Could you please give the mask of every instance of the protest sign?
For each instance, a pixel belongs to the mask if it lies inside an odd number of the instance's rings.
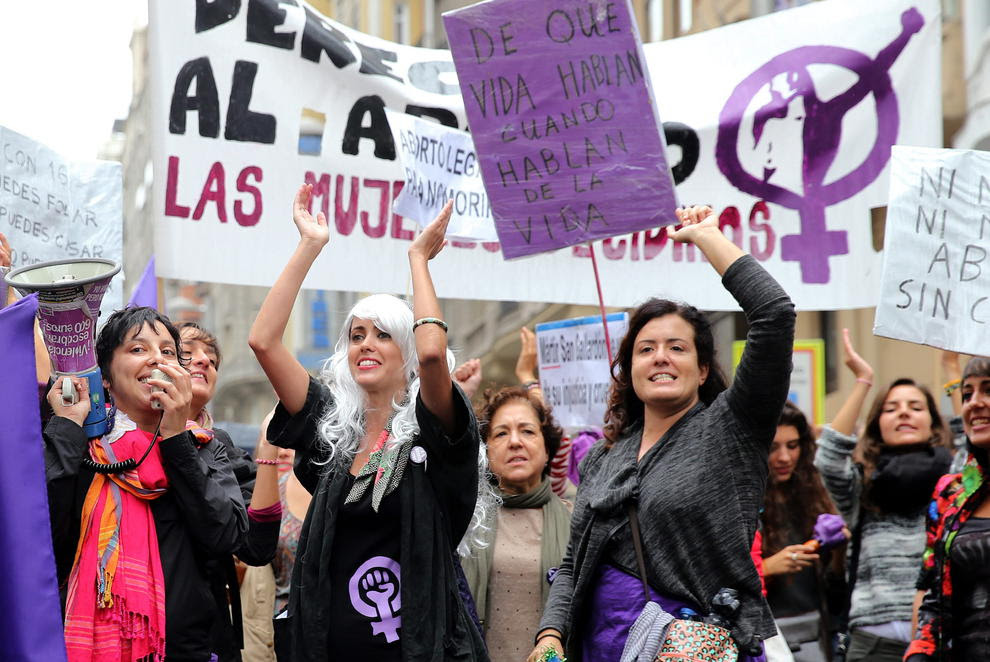
[[[12,269],[42,262],[79,258],[102,258],[122,263],[122,184],[120,164],[116,162],[67,160],[39,142],[0,126],[0,230],[9,240],[12,250]],[[103,320],[111,312],[121,307],[123,275],[118,275],[111,283],[103,299],[101,310]]]
[[[825,344],[823,339],[811,339],[807,340],[795,340],[793,347],[793,364],[787,398],[800,409],[813,424],[820,425],[825,423],[825,399],[826,393],[825,370]],[[733,341],[733,373],[741,359],[747,341]]]
[[[608,351],[606,347],[604,329],[601,316],[585,317],[537,324],[535,328],[537,343],[540,383],[545,401],[551,406],[558,424],[566,428],[602,426],[611,382]],[[613,313],[606,316],[612,353],[616,353],[628,326],[628,313]]]
[[[974,355],[987,355],[990,337],[990,265],[987,261],[990,238],[990,153],[979,151],[920,148],[896,146],[893,155],[885,236],[881,299],[876,311],[874,334]]]
[[[404,46],[365,35],[325,18],[302,1],[237,3],[150,1],[149,12],[156,267],[159,276],[270,287],[299,239],[290,219],[292,197],[302,181],[314,183],[314,209],[327,213],[333,237],[303,283],[310,288],[403,293],[408,281],[407,251],[416,224],[389,209],[405,180],[384,109],[431,118],[462,130],[467,126],[450,52]],[[888,149],[893,143],[941,146],[940,67],[941,32],[938,0],[829,0],[642,48],[664,127],[679,201],[716,205],[725,235],[751,254],[781,282],[799,309],[840,309],[875,305],[880,292],[863,284],[877,281],[881,262],[871,243],[870,209],[886,204]],[[441,297],[598,304],[588,248],[582,245],[506,262],[495,244],[453,241],[430,266]],[[708,310],[738,310],[697,250],[668,240],[666,228],[653,228],[595,242],[606,302],[616,306],[632,306],[651,296],[679,297]],[[308,129],[302,110],[324,116],[323,128]]]
[[[423,228],[437,216],[448,199],[455,201],[452,216],[446,236],[469,241],[497,241],[491,213],[491,208],[478,165],[478,159],[470,134],[410,115],[388,111],[387,117],[405,176],[405,184],[392,206],[393,212],[414,220]]]
[[[505,258],[513,258],[677,222],[674,212],[677,203],[649,78],[629,0],[488,0],[443,15],[469,122],[493,208],[496,228]]]

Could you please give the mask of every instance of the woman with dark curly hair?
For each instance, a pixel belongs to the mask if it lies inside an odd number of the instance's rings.
[[[844,549],[829,549],[826,564],[818,563],[825,548],[845,543],[847,532],[813,464],[816,446],[814,434],[806,418],[799,408],[787,401],[784,406],[770,452],[769,462],[770,474],[762,518],[763,554],[763,570],[767,588],[767,599],[780,631],[792,649],[796,662],[810,662],[831,659],[831,634],[836,616],[842,607],[841,600],[828,601],[827,587],[843,587]]]
[[[493,662],[521,660],[531,649],[533,632],[539,623],[550,586],[549,579],[560,565],[570,533],[570,507],[551,491],[550,462],[560,446],[564,431],[554,421],[549,409],[537,394],[523,387],[510,387],[485,393],[485,401],[478,413],[481,437],[487,444],[489,467],[501,490],[502,506],[490,523],[489,544],[462,562],[483,628],[490,656]]]
[[[45,430],[46,473],[53,540],[61,585],[66,584],[65,635],[68,660],[208,660],[214,651],[211,630],[218,607],[211,594],[207,576],[208,559],[233,553],[242,543],[248,524],[242,497],[230,467],[225,447],[212,433],[189,420],[193,388],[181,351],[180,335],[169,319],[151,308],[137,307],[117,311],[107,319],[95,343],[98,363],[115,412],[111,429],[101,438],[88,439],[82,427],[90,406],[86,379],[72,378],[80,396],[76,404],[63,404],[61,379],[51,388],[48,398],[54,413]]]
[[[860,438],[855,435],[855,424],[873,382],[873,368],[854,351],[848,332],[844,330],[845,364],[857,378],[852,391],[831,424],[823,428],[815,461],[828,491],[853,533],[849,567],[850,597],[849,618],[850,640],[846,661],[899,662],[912,638],[912,611],[918,597],[914,588],[925,545],[925,513],[938,479],[947,472],[952,458],[946,447],[948,431],[929,390],[908,377],[895,380],[875,398]]]
[[[761,582],[749,552],[755,536],[768,473],[768,454],[789,381],[795,314],[789,297],[753,257],[747,256],[720,231],[716,216],[708,206],[678,211],[683,226],[667,233],[671,240],[695,244],[722,278],[722,284],[740,304],[750,324],[746,348],[731,388],[717,367],[711,326],[703,313],[686,304],[653,298],[634,311],[612,367],[613,381],[606,421],[606,441],[593,447],[583,461],[568,550],[553,584],[530,661],[566,651],[569,660],[620,660],[632,626],[646,606],[646,590],[667,613],[710,615],[716,595],[726,588],[736,590],[739,604],[729,628],[744,656],[761,655],[761,642],[775,633],[772,615],[762,594]],[[641,579],[631,523],[639,521],[646,578]]]

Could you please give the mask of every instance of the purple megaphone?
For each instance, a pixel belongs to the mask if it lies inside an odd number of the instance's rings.
[[[24,295],[38,292],[38,317],[41,330],[58,378],[63,379],[63,398],[67,405],[79,400],[67,376],[82,376],[88,380],[91,404],[90,412],[83,426],[88,437],[99,437],[106,433],[109,422],[106,415],[102,378],[98,367],[95,350],[96,328],[101,302],[111,280],[122,267],[113,261],[101,259],[81,259],[46,262],[16,269],[5,276],[4,280]]]

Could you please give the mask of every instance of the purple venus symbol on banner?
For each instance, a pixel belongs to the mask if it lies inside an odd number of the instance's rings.
[[[349,594],[352,605],[357,612],[373,620],[371,626],[373,635],[383,634],[387,642],[391,643],[398,640],[401,626],[401,617],[399,613],[401,606],[400,577],[400,566],[398,562],[386,556],[376,556],[363,563],[353,574],[349,581]]]
[[[781,259],[800,263],[803,283],[828,283],[830,276],[829,257],[848,253],[847,232],[827,230],[825,212],[827,207],[852,197],[873,182],[885,168],[898,135],[899,110],[889,71],[911,38],[924,26],[924,18],[915,7],[901,14],[902,32],[873,59],[855,50],[830,46],[809,46],[797,48],[776,56],[751,74],[736,87],[721,111],[716,149],[716,160],[720,170],[738,190],[799,212],[801,232],[781,238]],[[800,194],[770,181],[777,169],[766,165],[760,178],[745,170],[740,160],[740,126],[750,104],[769,85],[771,101],[754,111],[752,137],[755,150],[769,119],[803,118]],[[873,96],[878,121],[876,140],[861,165],[827,185],[824,181],[841,145],[843,119],[848,112],[869,97]],[[847,90],[826,101],[819,98],[810,71],[815,65],[833,65],[852,71],[858,78]],[[783,79],[787,88],[783,93],[774,87],[774,82]]]

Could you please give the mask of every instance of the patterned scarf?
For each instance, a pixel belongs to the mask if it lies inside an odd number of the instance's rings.
[[[389,418],[370,455],[367,463],[355,478],[354,483],[344,502],[348,504],[356,503],[362,498],[369,485],[373,483],[372,500],[372,509],[377,513],[383,498],[394,491],[401,481],[408,461],[413,440],[408,439],[400,444],[388,443],[394,439],[391,428],[396,413],[393,413]],[[408,398],[401,403],[400,408],[405,407],[408,402]]]
[[[165,494],[169,485],[157,442],[147,457],[136,469],[120,474],[95,474],[83,504],[81,533],[68,585],[65,626],[66,648],[70,662],[134,662],[138,660],[163,660],[165,652],[165,606],[164,579],[155,524],[149,502]],[[103,438],[90,440],[90,455],[96,462],[109,463],[142,457],[153,435],[142,431],[122,412],[118,412],[113,430]],[[186,427],[194,434],[198,445],[209,443],[213,433],[197,428],[191,421]]]

